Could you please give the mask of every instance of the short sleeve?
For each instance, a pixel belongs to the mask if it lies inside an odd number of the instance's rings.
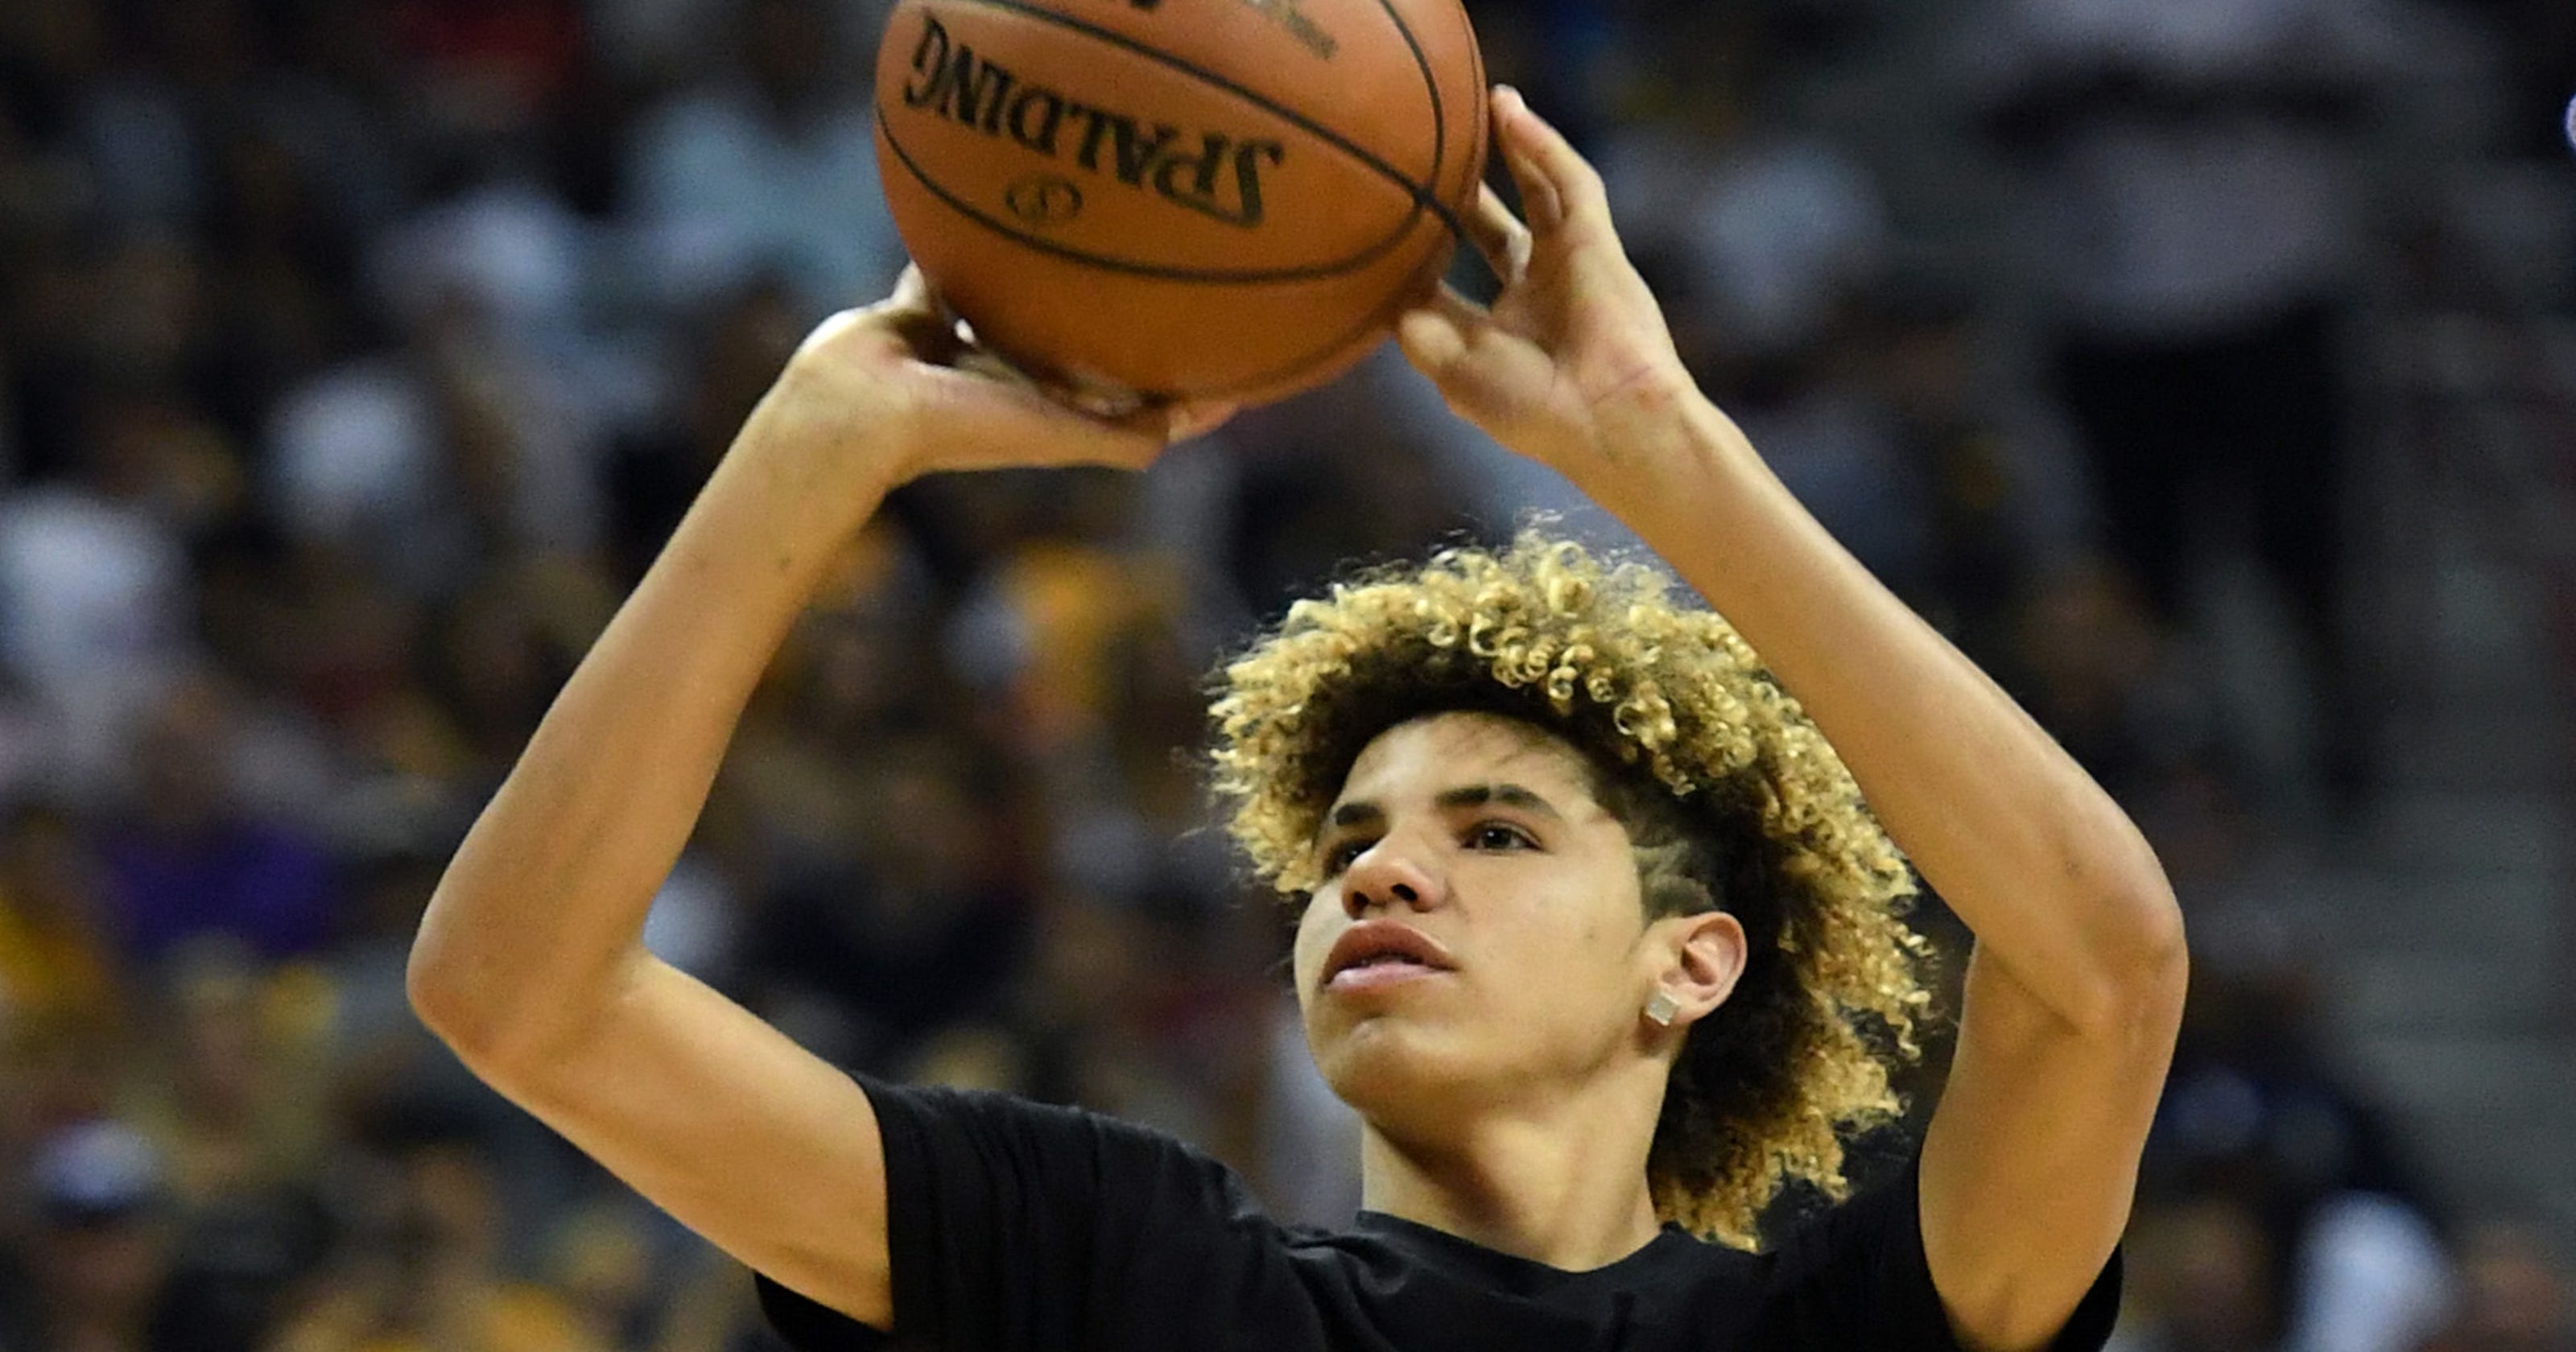
[[[1960,1352],[1931,1276],[1922,1241],[1919,1208],[1919,1161],[1909,1161],[1898,1177],[1819,1216],[1797,1230],[1781,1245],[1766,1294],[1763,1319],[1771,1334],[1753,1345],[1883,1349],[1887,1352]],[[2122,1277],[2122,1254],[2116,1249],[2053,1343],[2050,1352],[2100,1352],[2109,1339],[2118,1310]]]
[[[863,1078],[885,1145],[894,1330],[891,1338],[762,1280],[761,1300],[774,1328],[799,1352],[1032,1352],[1091,1346],[1313,1346],[1306,1341],[1245,1338],[1246,1328],[1287,1335],[1316,1321],[1284,1250],[1284,1237],[1229,1169],[1167,1136],[1085,1111],[1040,1105],[1002,1094],[892,1085]]]

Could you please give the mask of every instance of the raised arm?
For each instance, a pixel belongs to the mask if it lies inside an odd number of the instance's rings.
[[[1404,347],[1458,411],[1514,449],[1554,466],[1629,525],[1742,632],[1842,755],[1890,833],[1976,936],[1953,1070],[1922,1150],[1922,1228],[1934,1279],[1964,1344],[1994,1350],[2044,1347],[2097,1276],[2127,1220],[2138,1160],[2178,1027],[2187,966],[2179,911],[2154,855],[2127,816],[2001,689],[1866,572],[1787,492],[1728,418],[1701,396],[1678,360],[1657,306],[1620,248],[1596,173],[1508,91],[1496,99],[1497,143],[1524,192],[1527,228],[1488,200],[1478,227],[1508,286],[1490,314],[1454,296],[1403,321]]]
[[[692,830],[745,701],[830,563],[890,487],[924,471],[1015,464],[1143,465],[1172,437],[1213,421],[1210,409],[1106,423],[1075,415],[1024,386],[966,369],[978,365],[910,273],[891,301],[831,318],[808,339],[750,418],[662,554],[572,677],[439,882],[411,956],[408,981],[415,1010],[479,1075],[720,1248],[806,1296],[882,1328],[891,1322],[881,1146],[868,1100],[852,1081],[722,996],[654,958],[639,941],[647,907]]]

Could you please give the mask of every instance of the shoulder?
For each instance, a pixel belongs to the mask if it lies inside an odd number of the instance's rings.
[[[1919,1162],[1911,1156],[1857,1186],[1846,1200],[1833,1202],[1817,1199],[1776,1230],[1776,1238],[1760,1255],[1769,1282],[1786,1286],[1873,1259],[1903,1258],[1908,1247],[1919,1251]]]
[[[1259,1213],[1240,1177],[1224,1163],[1168,1133],[1079,1107],[1045,1103],[998,1091],[896,1084],[863,1076],[857,1079],[877,1112],[892,1166],[898,1150],[925,1160],[971,1152],[992,1168],[1032,1170],[1018,1181],[1072,1184],[1091,1182],[1157,1188],[1154,1200],[1218,1202]]]
[[[1221,1162],[1165,1133],[1092,1112],[993,1092],[895,1084],[862,1076],[884,1150],[893,1324],[902,1344],[1011,1352],[1069,1346],[1202,1346],[1220,1342],[1250,1316],[1262,1327],[1310,1325],[1312,1313],[1279,1228],[1257,1205],[1242,1180]],[[881,1346],[852,1325],[776,1289],[763,1288],[772,1322],[798,1348]]]
[[[1066,1262],[1113,1270],[1142,1262],[1184,1268],[1193,1263],[1215,1264],[1282,1250],[1285,1235],[1234,1169],[1201,1150],[1161,1131],[1077,1107],[1047,1104],[993,1091],[904,1086],[860,1079],[878,1116],[889,1183],[889,1223],[898,1252],[956,1251],[962,1245],[1043,1246]]]

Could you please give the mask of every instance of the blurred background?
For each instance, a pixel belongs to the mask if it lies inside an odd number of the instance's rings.
[[[748,1279],[474,1083],[409,1017],[400,979],[408,937],[446,856],[792,346],[823,312],[879,295],[901,260],[876,187],[865,78],[882,12],[868,0],[20,0],[0,12],[0,1351],[756,1349]],[[2576,191],[2558,110],[2576,87],[2576,5],[2532,0],[1474,0],[1489,60],[1592,153],[1694,370],[1836,534],[2031,707],[2145,824],[2191,914],[2196,993],[2132,1228],[2125,1352],[2566,1352],[2576,1332]],[[992,475],[911,486],[851,552],[754,702],[698,837],[657,901],[647,940],[843,1065],[1079,1102],[1173,1130],[1231,1160],[1288,1219],[1331,1223],[1356,1205],[1354,1127],[1309,1068],[1281,978],[1278,920],[1207,831],[1193,765],[1211,660],[1342,564],[1503,534],[1533,508],[1604,544],[1621,535],[1557,481],[1463,430],[1391,355],[1322,392],[1251,414],[1142,477]]]

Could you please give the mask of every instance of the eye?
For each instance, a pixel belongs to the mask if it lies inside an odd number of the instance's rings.
[[[1335,877],[1347,870],[1374,842],[1366,838],[1353,837],[1337,842],[1328,848],[1322,859],[1324,877]]]
[[[1484,822],[1472,827],[1465,838],[1467,848],[1482,851],[1508,851],[1538,848],[1536,840],[1521,828],[1503,822]]]

